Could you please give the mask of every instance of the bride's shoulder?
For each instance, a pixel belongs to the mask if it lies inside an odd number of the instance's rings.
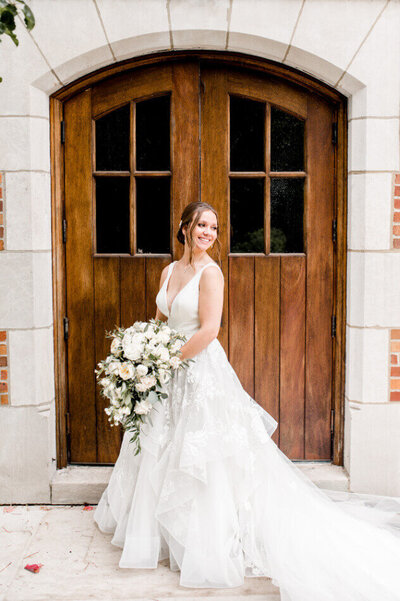
[[[221,268],[218,264],[218,263],[211,259],[206,265],[208,267],[205,269],[203,269],[202,278],[203,279],[207,281],[220,281],[224,282],[224,276]],[[207,268],[210,266],[214,266],[218,269],[215,269]]]
[[[168,264],[162,269],[160,276],[160,287],[162,286],[168,274],[169,269],[173,262],[172,262]]]

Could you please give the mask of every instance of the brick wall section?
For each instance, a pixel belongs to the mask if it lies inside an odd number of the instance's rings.
[[[5,243],[4,220],[4,196],[3,192],[4,188],[4,173],[0,173],[0,251],[4,250]]]
[[[400,329],[391,329],[390,352],[390,401],[400,401]]]
[[[392,239],[392,243],[393,249],[400,249],[400,173],[396,173],[394,177],[393,194],[393,220]]]
[[[7,331],[0,330],[0,405],[9,405],[8,376],[8,357],[7,350],[8,346],[7,335]]]

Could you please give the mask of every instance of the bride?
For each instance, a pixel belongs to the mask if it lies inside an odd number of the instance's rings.
[[[183,211],[177,238],[184,246],[183,257],[163,268],[157,300],[157,319],[168,320],[169,326],[187,335],[188,341],[181,347],[182,359],[193,359],[188,368],[177,370],[165,387],[168,397],[159,405],[151,426],[142,427],[141,442],[142,452],[135,457],[129,433],[124,434],[120,452],[107,486],[94,513],[94,518],[101,531],[113,534],[111,543],[123,549],[119,564],[123,568],[156,568],[160,559],[169,558],[171,570],[180,570],[180,584],[185,587],[204,588],[236,587],[244,584],[244,576],[266,576],[279,588],[282,601],[400,601],[400,531],[396,516],[400,509],[400,499],[319,490],[279,449],[271,438],[278,423],[246,393],[217,338],[222,314],[224,279],[221,269],[206,252],[218,241],[219,224],[216,210],[205,202],[191,202]]]

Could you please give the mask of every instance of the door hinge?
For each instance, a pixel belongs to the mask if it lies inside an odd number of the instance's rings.
[[[335,244],[337,240],[337,221],[338,220],[334,219],[332,221],[332,240]]]
[[[61,139],[61,143],[64,144],[65,142],[65,122],[63,119],[60,123],[60,129]]]
[[[65,218],[62,221],[62,239],[63,243],[66,243],[67,235],[67,222]]]
[[[70,435],[70,416],[69,412],[67,412],[65,413],[66,423],[66,431],[67,435]]]
[[[64,340],[67,341],[69,337],[69,321],[68,317],[65,316],[63,319],[64,336]]]
[[[330,431],[333,436],[334,430],[334,426],[335,410],[333,409],[331,409],[330,420]]]
[[[332,315],[331,318],[331,336],[332,338],[336,337],[336,315]]]
[[[338,126],[337,122],[333,122],[335,123],[332,123],[332,142],[335,146],[337,144],[338,138]]]

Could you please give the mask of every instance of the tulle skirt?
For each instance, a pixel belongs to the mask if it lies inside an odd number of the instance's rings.
[[[180,584],[185,587],[202,588],[228,588],[242,585],[246,576],[266,576],[280,589],[282,601],[400,601],[400,499],[319,490],[279,449],[271,438],[278,423],[245,392],[220,343],[216,338],[195,359],[189,368],[178,370],[166,386],[168,398],[156,405],[152,426],[144,425],[141,436],[142,452],[135,457],[129,433],[124,434],[121,450],[107,486],[94,513],[94,518],[101,530],[112,535],[111,543],[123,549],[118,566],[122,568],[156,568],[160,560],[169,558],[171,570],[180,570]]]

